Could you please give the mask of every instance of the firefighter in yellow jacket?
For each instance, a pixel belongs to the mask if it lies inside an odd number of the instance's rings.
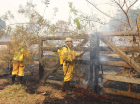
[[[76,57],[80,56],[85,52],[81,51],[82,52],[78,53],[71,48],[73,47],[72,44],[73,43],[71,38],[66,38],[65,41],[65,47],[62,48],[61,54],[63,61],[64,59],[63,65],[64,79],[64,84],[62,90],[66,89],[66,94],[68,95],[72,95],[73,97],[73,95],[70,90],[70,81],[73,77],[75,72],[74,66],[75,68],[75,62],[73,61],[77,58]]]
[[[12,84],[14,84],[16,75],[18,74],[19,78],[19,82],[21,85],[24,74],[25,65],[24,60],[25,62],[25,57],[28,57],[29,55],[29,51],[25,44],[21,43],[19,45],[15,45],[14,50],[13,48],[14,51],[13,64],[12,79]]]

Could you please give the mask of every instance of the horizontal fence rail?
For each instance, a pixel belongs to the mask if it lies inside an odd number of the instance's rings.
[[[118,32],[98,32],[98,34],[102,34],[104,36],[138,36],[139,35],[137,31],[122,31]]]
[[[122,82],[131,83],[140,84],[140,78],[128,77],[123,76],[119,76],[107,75],[102,75],[102,78],[109,80],[118,81]]]
[[[121,90],[114,89],[108,88],[104,88],[103,86],[102,90],[106,93],[118,95],[125,96],[133,98],[140,99],[140,93],[133,92]]]
[[[118,47],[121,51],[126,52],[140,52],[140,47],[130,47],[118,46],[117,49]],[[58,52],[56,51],[60,48],[58,47],[46,47],[45,46],[41,47],[42,49],[42,51],[49,51]],[[114,51],[110,48],[105,46],[100,46],[99,49],[99,51]],[[92,49],[92,47],[82,47],[85,52],[90,52]],[[74,49],[77,51],[79,51],[79,49]]]
[[[41,37],[42,42],[43,41],[48,40],[64,40],[68,37],[72,38],[73,39],[83,39],[88,38],[88,35],[71,35],[69,36],[53,36]]]

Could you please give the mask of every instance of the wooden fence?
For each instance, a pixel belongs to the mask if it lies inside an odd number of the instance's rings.
[[[132,77],[133,75],[133,70],[136,70],[139,74],[140,72],[140,68],[139,64],[134,61],[134,52],[140,52],[140,47],[136,46],[136,36],[140,36],[139,35],[137,31],[123,31],[119,32],[107,32],[101,33],[99,32],[95,33],[89,37],[88,35],[73,35],[68,37],[71,37],[73,39],[83,39],[80,43],[73,48],[77,51],[79,51],[78,47],[86,52],[90,52],[90,59],[88,60],[79,60],[75,62],[77,63],[86,65],[90,65],[90,74],[89,81],[89,86],[93,88],[96,93],[97,91],[97,93],[101,90],[105,91],[104,92],[113,94],[131,97],[135,98],[140,99],[140,93],[132,92],[131,93],[131,89],[132,83],[139,84],[140,84],[140,79],[138,78]],[[59,62],[54,67],[50,69],[45,72],[44,71],[45,68],[42,63],[42,60],[49,61],[50,61],[50,58],[44,58],[43,55],[43,51],[48,51],[57,52],[57,49],[60,47],[52,46],[54,47],[48,46],[44,46],[43,43],[44,41],[51,40],[64,40],[67,36],[51,36],[47,37],[40,37],[39,40],[39,77],[43,83],[52,73],[56,73],[63,74],[63,71],[61,70],[56,70],[60,67]],[[116,46],[110,41],[106,38],[108,36],[133,36],[133,44],[130,48],[130,46],[126,47],[122,46]],[[114,52],[121,57],[124,61],[100,61],[100,52],[103,51],[112,51]],[[115,76],[111,75],[103,74],[103,66],[109,66],[124,67],[124,69],[116,74]],[[108,88],[112,83],[113,81],[117,81],[129,83],[129,87],[128,91],[114,89]],[[102,80],[105,79],[107,80],[102,88],[99,87],[99,80],[98,80],[101,76]],[[131,58],[127,56],[124,52],[132,52],[132,56]],[[99,45],[100,41],[104,42],[107,46],[105,47]],[[88,42],[90,42],[90,46],[88,47],[82,47]],[[125,77],[124,75],[129,72],[131,72],[130,77]],[[50,81],[56,83],[61,83],[58,81]],[[102,70],[102,74],[99,74],[99,70]],[[52,59],[51,57],[51,60],[56,62],[56,59]],[[94,87],[90,85],[91,84],[92,85],[94,82]],[[33,73],[30,74],[33,75]],[[5,43],[0,43],[3,44]]]
[[[140,69],[139,64],[134,61],[134,52],[140,52],[140,47],[134,45],[136,41],[136,36],[138,36],[138,32],[136,31],[120,31],[122,32],[117,32],[95,33],[89,37],[80,35],[81,36],[69,36],[72,38],[80,39],[84,39],[81,45],[81,43],[80,43],[75,47],[75,50],[77,49],[76,47],[79,46],[83,45],[88,41],[86,40],[87,38],[90,42],[90,46],[88,47],[82,47],[85,52],[90,52],[90,60],[78,60],[78,62],[86,65],[90,65],[90,83],[94,83],[94,87],[93,88],[95,92],[98,92],[102,89],[104,92],[114,94],[126,96],[140,99],[140,93],[132,92],[131,93],[131,89],[132,83],[139,84],[140,80],[139,78],[135,78],[131,76],[133,76],[133,70],[135,70],[139,73],[140,73]],[[47,37],[45,38],[40,38],[40,46],[39,53],[40,59],[39,63],[40,77],[41,79],[43,76],[44,69],[42,65],[41,64],[42,55],[43,51],[47,51],[52,50],[50,51],[56,52],[58,48],[59,47],[43,47],[43,41],[50,40],[63,40],[67,37]],[[133,36],[133,44],[130,48],[130,46],[126,47],[122,46],[116,46],[106,38],[108,36]],[[113,51],[121,57],[124,61],[100,61],[100,51]],[[112,66],[123,67],[125,68],[114,76],[105,74],[105,76],[102,71],[102,75],[99,74],[99,70],[103,68],[102,66]],[[113,81],[118,81],[123,82],[130,83],[128,91],[119,90],[115,89],[107,88]],[[102,88],[100,89],[98,80],[100,77],[107,80]],[[48,73],[46,77],[43,78],[45,79],[52,73],[57,69],[58,69],[59,65],[57,67],[50,71],[48,71],[49,75]],[[99,42],[100,40],[105,43],[108,47],[100,47]],[[124,53],[125,52],[132,52],[132,58],[131,58]],[[130,77],[125,77],[124,75],[129,72],[131,72]],[[93,78],[94,76],[94,81],[93,82]],[[61,73],[62,75],[63,73],[63,72]],[[61,72],[57,72],[59,73]],[[94,71],[94,75],[93,74]]]

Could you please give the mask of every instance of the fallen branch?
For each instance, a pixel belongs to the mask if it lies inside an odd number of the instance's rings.
[[[60,67],[60,62],[58,62],[55,66],[55,67],[51,68],[51,70],[47,72],[49,73],[46,73],[43,77],[40,82],[40,84],[44,84],[46,79],[53,73]]]

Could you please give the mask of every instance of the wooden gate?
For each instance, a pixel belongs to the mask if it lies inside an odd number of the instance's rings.
[[[79,47],[82,48],[86,52],[90,52],[90,60],[79,60],[75,62],[78,63],[88,65],[90,65],[90,72],[89,87],[93,87],[91,88],[95,90],[94,91],[98,93],[100,91],[99,82],[99,78],[105,79],[107,80],[104,85],[105,86],[101,88],[104,92],[114,94],[126,96],[135,98],[140,99],[140,94],[135,92],[131,92],[131,84],[133,83],[140,84],[140,79],[132,77],[133,73],[133,69],[140,73],[140,69],[139,64],[134,61],[134,52],[138,52],[140,51],[140,47],[134,45],[136,41],[135,36],[138,36],[138,32],[136,31],[120,31],[122,32],[117,32],[95,33],[89,36],[87,35],[74,35],[68,37],[71,37],[73,39],[83,39],[83,41],[82,41],[76,46],[73,48],[77,51],[81,51],[76,49]],[[54,72],[56,73],[63,74],[62,70],[56,71],[60,66],[58,61],[55,67],[51,68],[51,70],[48,70],[46,74],[44,76],[44,68],[42,63],[42,59],[43,61],[50,61],[49,57],[44,59],[43,56],[43,51],[50,51],[57,52],[58,47],[53,46],[53,47],[48,46],[46,47],[43,46],[43,41],[50,40],[63,40],[68,36],[62,36],[64,37],[59,36],[53,37],[41,37],[39,43],[39,76],[42,82],[44,83],[47,78]],[[110,41],[106,38],[108,36],[133,36],[133,45],[132,47],[116,46]],[[100,51],[113,51],[121,57],[124,61],[100,61]],[[124,67],[124,69],[116,74],[115,76],[111,75],[103,74],[103,72],[102,70],[102,74],[99,74],[100,67],[103,70],[102,67],[103,65],[107,66],[111,66]],[[113,81],[117,81],[129,83],[129,87],[128,91],[120,90],[115,89],[107,88]],[[100,40],[105,43],[108,47],[99,46]],[[128,57],[125,52],[132,52],[132,58]],[[88,47],[83,47],[88,41],[90,42],[90,46]],[[129,72],[131,72],[130,77],[125,77],[124,75]],[[59,58],[57,57],[56,59],[52,59],[51,57],[51,60],[55,61]],[[54,83],[59,83],[56,81],[54,81]],[[91,85],[95,84],[94,85],[94,86]]]
[[[139,74],[140,72],[140,65],[134,61],[134,52],[140,52],[140,47],[136,46],[136,36],[138,36],[138,32],[136,31],[122,31],[118,32],[111,32],[101,33],[97,33],[100,38],[101,41],[105,43],[108,47],[105,48],[101,47],[100,46],[100,51],[113,51],[121,57],[124,61],[110,61],[100,62],[101,67],[102,66],[104,65],[113,66],[119,66],[124,67],[124,69],[116,74],[117,75],[111,75],[103,74],[102,72],[101,78],[109,80],[105,82],[104,87],[102,87],[102,89],[104,92],[114,94],[121,95],[134,98],[140,99],[140,93],[133,92],[129,92],[131,91],[132,82],[134,84],[140,84],[140,78],[136,78],[132,77],[133,75],[133,70],[136,70]],[[107,39],[107,36],[133,36],[133,43],[132,47],[119,47],[115,46],[112,42]],[[123,82],[130,83],[129,86],[128,91],[114,89],[108,88],[106,88],[110,86],[113,81],[118,81]],[[125,52],[132,52],[132,55],[130,59],[129,55],[128,57]],[[130,72],[130,77],[125,77],[124,75],[129,72]],[[98,79],[99,78],[95,79],[98,80]]]
[[[93,35],[72,35],[67,37],[70,37],[75,40],[78,39],[82,40],[82,41],[77,43],[80,43],[73,48],[77,51],[81,51],[82,49],[86,52],[90,52],[90,59],[88,60],[77,60],[76,63],[87,65],[91,66],[90,67],[90,73],[89,82],[89,86],[94,89],[95,92],[100,92],[99,81],[98,79],[100,78],[108,80],[104,83],[104,87],[101,88],[103,92],[114,94],[126,96],[134,98],[140,99],[140,93],[132,92],[131,93],[131,88],[132,84],[140,84],[140,79],[138,78],[132,77],[133,75],[133,71],[136,70],[139,74],[140,72],[140,68],[139,64],[134,61],[134,52],[140,52],[140,47],[136,46],[136,36],[139,36],[139,33],[136,31],[123,31],[119,32],[112,32],[100,33],[100,32],[92,34]],[[56,70],[60,67],[58,57],[54,58],[44,58],[43,55],[43,51],[48,51],[57,52],[57,49],[60,47],[51,45],[45,46],[42,44],[47,40],[66,40],[64,39],[68,36],[48,36],[50,37],[40,37],[39,42],[39,77],[41,80],[41,82],[44,82],[48,77],[50,75],[53,73],[56,73],[63,74],[63,71],[61,70]],[[116,46],[110,41],[106,38],[108,36],[129,36],[133,37],[133,44],[131,47],[117,46]],[[124,61],[100,61],[100,54],[98,54],[102,51],[112,51],[119,55]],[[117,75],[111,75],[103,74],[103,72],[102,70],[102,74],[99,74],[99,70],[102,69],[103,71],[102,65],[103,66],[111,66],[124,67],[124,69],[116,74]],[[114,89],[108,88],[114,81],[118,81],[123,82],[130,83],[129,86],[128,91]],[[42,62],[49,61],[51,61],[49,60],[57,62],[56,66],[52,68],[49,69],[51,70],[46,70],[45,74],[44,76],[44,71],[45,67],[44,67]],[[100,40],[105,43],[108,47],[99,46]],[[132,54],[131,58],[127,56],[125,52],[132,52]],[[83,47],[87,42],[91,43],[89,47]],[[124,75],[129,72],[130,72],[130,77],[125,77]],[[54,81],[54,83],[58,83],[60,82]],[[95,84],[94,85],[94,86],[91,85]],[[83,76],[82,74],[81,77]]]

